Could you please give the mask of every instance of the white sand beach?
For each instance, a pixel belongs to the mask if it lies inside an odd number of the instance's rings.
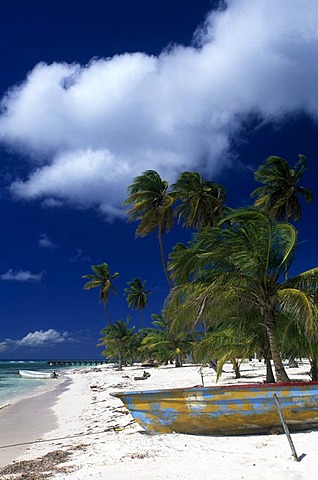
[[[112,397],[109,393],[123,389],[138,390],[190,386],[201,384],[200,366],[187,365],[179,369],[170,366],[148,369],[150,377],[142,381],[133,379],[145,370],[140,366],[126,367],[122,372],[108,365],[91,369],[81,369],[64,372],[63,376],[72,380],[66,389],[57,395],[54,406],[47,404],[47,411],[53,413],[56,428],[52,427],[52,414],[47,426],[43,410],[38,421],[36,404],[41,397],[33,398],[35,403],[30,411],[24,410],[30,422],[36,424],[40,421],[42,426],[37,438],[45,441],[24,446],[18,452],[19,456],[13,461],[9,448],[1,448],[0,452],[3,465],[10,463],[8,467],[0,470],[0,478],[4,480],[22,479],[97,480],[101,479],[124,480],[194,479],[251,480],[256,478],[260,480],[313,480],[317,478],[318,466],[318,430],[292,434],[292,439],[300,461],[295,462],[286,436],[282,434],[221,437],[174,434],[147,435],[132,418],[119,399]],[[264,366],[256,360],[242,363],[240,380],[234,380],[231,365],[226,366],[226,372],[218,382],[224,384],[239,382],[246,383],[263,380]],[[309,364],[301,361],[299,368],[288,369],[289,378],[296,380],[308,379]],[[215,384],[216,373],[206,366],[202,371],[205,385]],[[18,425],[20,442],[24,442],[24,432],[26,425]],[[5,445],[5,424],[0,445]],[[26,406],[16,405],[21,411]]]

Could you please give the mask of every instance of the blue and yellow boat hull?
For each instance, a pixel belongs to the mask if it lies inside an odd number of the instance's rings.
[[[157,390],[114,392],[113,396],[120,398],[137,422],[150,434],[175,432],[188,434],[211,435],[232,435],[266,433],[281,428],[280,418],[273,395],[276,394],[288,426],[291,431],[314,429],[318,427],[318,382],[298,382],[282,384],[258,384],[200,387]]]

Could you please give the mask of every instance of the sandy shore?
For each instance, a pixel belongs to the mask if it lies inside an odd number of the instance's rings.
[[[121,373],[109,365],[97,368],[64,373],[65,377],[73,380],[58,398],[51,411],[58,426],[41,436],[46,442],[33,444],[6,470],[0,471],[0,478],[4,480],[23,478],[41,479],[48,478],[63,480],[99,480],[109,478],[113,480],[143,480],[176,479],[189,480],[194,478],[231,480],[243,479],[274,480],[313,480],[317,478],[318,464],[318,430],[293,434],[292,437],[300,462],[294,462],[286,435],[262,435],[231,437],[215,437],[172,434],[149,436],[136,424],[119,399],[110,396],[110,392],[122,389],[132,390],[192,386],[202,383],[199,366],[188,366],[178,369],[171,366],[149,369],[151,376],[144,381],[134,380],[144,371],[140,366],[127,367]],[[243,363],[241,383],[263,380],[264,366],[256,361]],[[287,370],[293,380],[308,379],[309,364],[304,363],[298,368]],[[215,384],[215,372],[208,368],[203,368],[204,385]],[[235,383],[230,365],[219,384]],[[29,477],[18,477],[18,472],[31,472]],[[19,429],[22,442],[24,435],[23,425]]]
[[[4,466],[11,462],[24,452],[30,449],[30,445],[23,445],[24,443],[31,442],[41,439],[44,434],[58,427],[58,419],[53,409],[59,397],[70,382],[69,380],[65,379],[62,381],[54,382],[54,387],[51,385],[49,390],[14,402],[0,409],[0,467]],[[7,445],[17,445],[9,448],[3,448]]]

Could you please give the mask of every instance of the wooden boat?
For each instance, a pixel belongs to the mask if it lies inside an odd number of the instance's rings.
[[[19,375],[24,378],[31,379],[45,379],[56,378],[57,376],[56,372],[49,372],[37,371],[23,370],[19,370]]]
[[[233,435],[278,432],[282,430],[279,414],[273,395],[276,394],[287,424],[291,431],[314,429],[318,427],[318,382],[293,382],[295,383],[257,384],[183,388],[160,390],[114,392],[113,396],[120,398],[137,422],[149,433],[178,433],[208,435]]]

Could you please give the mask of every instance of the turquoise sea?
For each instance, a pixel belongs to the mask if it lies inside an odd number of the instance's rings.
[[[86,362],[75,361],[73,362],[58,362],[60,364],[48,365],[46,360],[0,360],[0,408],[15,400],[35,394],[39,391],[39,392],[47,390],[53,380],[41,379],[26,379],[19,376],[19,370],[53,371],[54,370],[58,372],[67,368],[79,368],[83,365],[92,366],[102,362],[97,361]]]

